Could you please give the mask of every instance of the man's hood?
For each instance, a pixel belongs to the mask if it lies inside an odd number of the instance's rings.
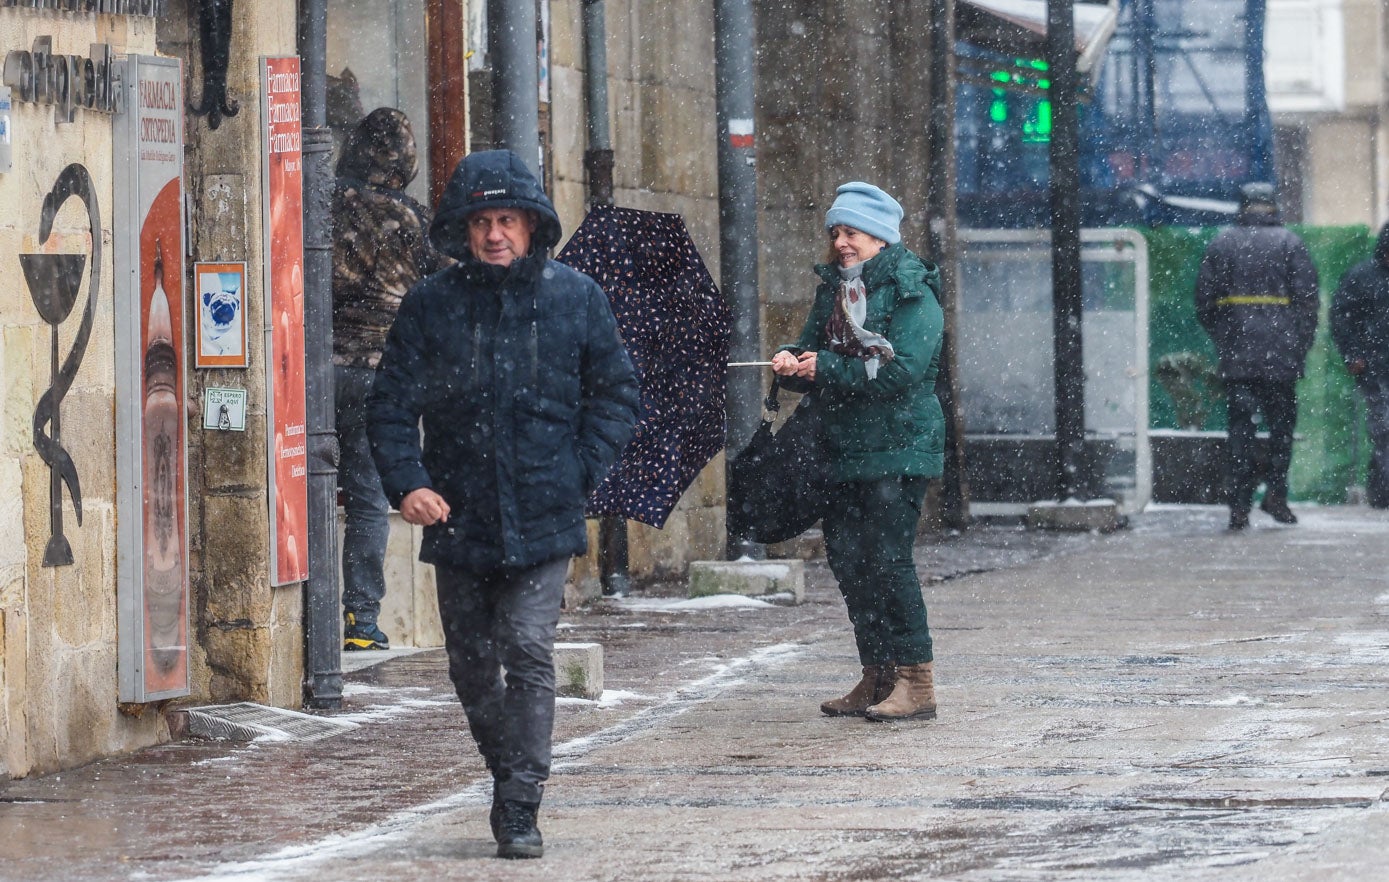
[[[337,166],[338,177],[357,179],[369,185],[401,191],[417,175],[418,167],[416,143],[411,126],[405,114],[393,108],[378,108],[362,119],[347,138]]]
[[[441,198],[430,232],[431,239],[438,250],[461,261],[472,258],[466,221],[469,215],[484,209],[518,208],[534,211],[538,217],[538,226],[532,238],[532,253],[543,253],[557,244],[563,235],[556,211],[540,184],[518,155],[508,150],[493,150],[472,153],[465,157],[455,170]]]

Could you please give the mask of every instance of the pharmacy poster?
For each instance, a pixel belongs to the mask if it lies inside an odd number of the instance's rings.
[[[187,548],[186,347],[182,178],[184,151],[182,73],[179,60],[131,54],[126,61],[124,110],[113,121],[113,163],[116,366],[117,509],[119,652],[119,700],[126,702],[148,702],[189,694],[189,585]]]
[[[262,147],[265,312],[267,323],[265,347],[268,385],[269,516],[271,528],[271,582],[278,587],[307,579],[307,479],[303,253],[303,200],[302,183],[300,65],[298,57],[262,58],[261,73],[261,107],[264,136]]]

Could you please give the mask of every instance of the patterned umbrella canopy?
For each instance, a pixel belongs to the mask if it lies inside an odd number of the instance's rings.
[[[608,476],[588,500],[588,515],[625,517],[660,528],[701,469],[724,446],[727,369],[731,329],[730,313],[679,215],[595,205],[557,259],[595,279],[607,294],[637,373],[641,395],[641,412],[635,435]]]

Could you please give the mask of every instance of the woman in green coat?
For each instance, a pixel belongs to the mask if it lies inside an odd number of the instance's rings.
[[[824,222],[831,242],[827,263],[814,269],[822,280],[799,341],[776,352],[771,365],[788,389],[815,393],[834,469],[833,501],[823,522],[828,562],[839,583],[853,627],[863,676],[847,695],[822,703],[821,710],[830,716],[865,716],[872,720],[927,719],[935,717],[932,642],[912,551],[928,481],[942,474],[944,418],[934,391],[942,342],[943,314],[935,294],[938,272],[900,244],[901,205],[881,189],[858,181],[840,186]]]

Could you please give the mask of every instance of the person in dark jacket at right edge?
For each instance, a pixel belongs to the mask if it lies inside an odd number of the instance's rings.
[[[500,858],[539,858],[544,849],[536,818],[550,764],[555,702],[553,648],[569,558],[586,550],[585,503],[633,433],[639,397],[635,374],[604,291],[590,278],[547,257],[562,235],[558,216],[539,183],[516,153],[500,150],[471,153],[458,165],[441,200],[429,235],[439,250],[460,262],[417,283],[405,296],[389,333],[368,404],[368,435],[386,494],[408,523],[425,526],[420,560],[434,564],[451,677],[474,739],[494,780],[491,826]]]
[[[1389,223],[1380,230],[1373,256],[1357,264],[1345,273],[1334,296],[1330,312],[1330,330],[1347,368],[1366,402],[1368,428],[1373,448],[1367,483],[1368,503],[1375,508],[1389,508]]]
[[[1288,506],[1288,477],[1297,409],[1295,382],[1303,375],[1306,357],[1314,338],[1319,306],[1318,276],[1304,241],[1281,225],[1273,186],[1264,182],[1243,185],[1237,225],[1218,234],[1208,247],[1200,265],[1195,295],[1197,317],[1213,341],[1219,357],[1219,371],[1227,393],[1229,529],[1241,530],[1248,526],[1253,495],[1257,484],[1253,447],[1260,417],[1266,423],[1270,438],[1270,454],[1261,508],[1280,523],[1293,524],[1297,519]]]

